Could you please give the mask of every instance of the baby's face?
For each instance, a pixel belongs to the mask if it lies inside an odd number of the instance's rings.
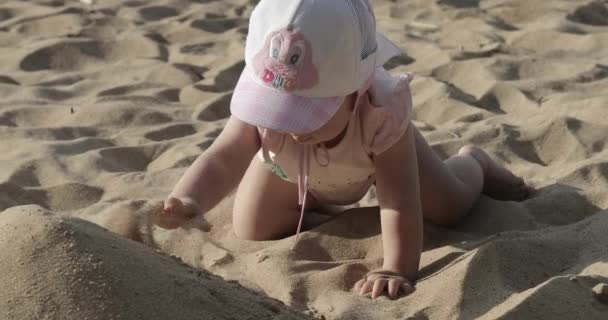
[[[324,125],[319,129],[313,132],[306,134],[290,134],[295,141],[302,144],[313,145],[329,141],[337,137],[345,128],[350,118],[351,113],[354,109],[354,105],[356,97],[356,94],[352,94],[347,96],[335,115]]]

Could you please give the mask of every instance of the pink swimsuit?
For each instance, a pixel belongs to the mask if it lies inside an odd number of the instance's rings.
[[[357,103],[349,121],[345,134],[341,141],[330,149],[322,145],[310,146],[297,144],[289,135],[259,128],[262,138],[262,147],[258,155],[261,160],[266,162],[277,175],[290,182],[298,183],[300,192],[300,204],[304,207],[308,191],[320,202],[327,204],[345,205],[357,202],[365,195],[375,180],[374,156],[387,150],[398,141],[409,127],[412,101],[409,84],[413,77],[410,73],[395,77],[390,75],[384,68],[378,68],[371,83],[370,88],[357,98]]]

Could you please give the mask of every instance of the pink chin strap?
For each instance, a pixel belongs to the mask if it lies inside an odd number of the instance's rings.
[[[298,242],[306,206],[306,202],[308,194],[308,187],[310,172],[310,160],[311,152],[314,153],[316,159],[320,166],[325,166],[329,165],[329,156],[323,145],[323,148],[327,156],[327,164],[321,164],[317,157],[316,146],[308,145],[302,145],[300,149],[299,167],[298,182],[299,204],[301,207],[299,222],[296,231],[295,238],[290,250],[294,252]],[[364,92],[368,90],[371,83],[371,79],[373,79],[373,73],[361,90],[358,90],[355,102],[355,106],[359,105],[360,98]]]
[[[308,186],[310,171],[310,158],[311,152],[314,153],[317,161],[321,166],[327,166],[329,163],[329,156],[326,150],[325,151],[327,160],[325,164],[322,164],[318,159],[315,146],[311,145],[300,145],[299,163],[298,167],[299,169],[297,182],[298,186],[298,204],[302,207],[294,241],[290,250],[294,251],[299,238],[303,221],[304,214],[306,207],[306,201],[308,197]],[[267,141],[268,129],[263,129],[262,134],[262,154],[265,161],[270,163],[272,162],[266,142]],[[281,142],[281,150],[284,142]]]
[[[308,191],[309,185],[311,152],[314,155],[316,160],[319,165],[325,167],[329,165],[329,155],[323,144],[322,147],[325,153],[326,159],[325,163],[321,163],[318,158],[317,147],[313,145],[301,145],[300,148],[299,162],[298,179],[297,178],[298,186],[299,204],[301,208],[300,216],[293,244],[290,249],[291,251],[295,251],[299,238],[303,222],[303,219],[306,208],[306,201],[308,197]],[[263,157],[266,162],[272,162],[266,143],[267,137],[267,129],[262,129],[262,153]],[[368,90],[374,76],[373,72],[362,88],[358,90],[355,102],[355,106],[359,105],[360,98],[364,92]],[[282,141],[280,150],[282,149],[283,143]]]
[[[298,242],[306,206],[306,202],[308,194],[308,184],[310,172],[310,154],[312,146],[305,145],[307,146],[301,146],[300,152],[298,182],[299,204],[301,207],[301,211],[298,226],[297,226],[295,238],[290,250],[295,252],[295,248]]]

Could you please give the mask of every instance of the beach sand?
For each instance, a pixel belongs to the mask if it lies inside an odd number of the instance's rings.
[[[204,217],[172,232],[152,226],[150,217],[190,163],[214,141],[228,118],[232,90],[243,67],[243,46],[254,1],[238,0],[77,1],[73,0],[24,1],[6,0],[0,3],[0,273],[0,319],[567,319],[608,319],[608,150],[608,2],[568,0],[374,0],[379,30],[403,49],[404,54],[385,65],[394,74],[413,71],[414,122],[441,157],[450,156],[466,143],[478,144],[537,189],[530,199],[520,203],[495,201],[484,196],[462,223],[450,228],[427,225],[417,289],[412,295],[393,301],[385,297],[374,301],[349,292],[360,276],[382,264],[379,215],[373,190],[355,208],[303,232],[296,253],[289,250],[294,237],[273,241],[257,242],[237,240],[231,228],[231,196]]]

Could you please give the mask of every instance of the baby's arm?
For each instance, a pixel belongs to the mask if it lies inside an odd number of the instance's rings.
[[[177,227],[173,221],[185,221],[184,211],[189,211],[185,207],[189,205],[195,208],[198,214],[207,212],[220,202],[224,197],[238,185],[252,159],[260,148],[260,142],[257,128],[241,121],[231,116],[223,130],[213,144],[194,161],[181,178],[174,188],[167,200],[160,220],[166,220],[168,227]]]
[[[377,194],[381,212],[381,220],[384,260],[382,270],[369,274],[367,279],[356,284],[362,294],[372,291],[372,298],[379,296],[387,288],[390,297],[396,297],[400,288],[408,293],[413,289],[410,281],[414,281],[418,271],[423,239],[423,224],[418,171],[414,132],[411,124],[407,131],[395,145],[375,158]]]

